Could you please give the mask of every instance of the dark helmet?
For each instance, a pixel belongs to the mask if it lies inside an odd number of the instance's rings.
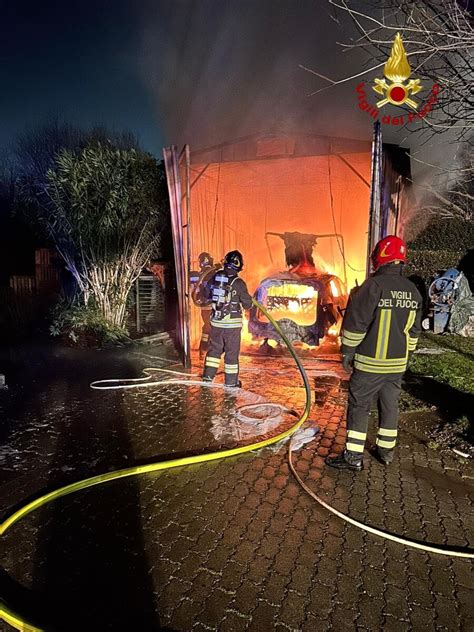
[[[198,257],[198,263],[200,267],[200,268],[211,267],[213,266],[214,260],[213,262],[213,257],[207,252],[201,252]]]
[[[224,261],[224,265],[229,267],[234,270],[238,272],[242,270],[244,263],[242,254],[237,250],[228,252],[225,256]]]

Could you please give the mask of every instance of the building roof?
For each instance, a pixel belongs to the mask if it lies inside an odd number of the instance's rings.
[[[274,158],[293,157],[371,152],[371,141],[307,134],[282,133],[247,136],[192,152],[191,157],[192,162],[202,164],[210,163],[235,162]]]

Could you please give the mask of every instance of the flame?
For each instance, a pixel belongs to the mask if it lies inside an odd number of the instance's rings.
[[[267,305],[272,315],[277,321],[285,318],[289,318],[299,325],[306,326],[312,325],[317,317],[318,291],[312,286],[289,281],[280,285],[270,286],[267,291],[267,297],[273,305]],[[241,339],[242,347],[258,349],[264,341],[260,338],[254,338],[248,329],[248,320],[247,313],[243,313],[243,323]],[[337,265],[332,266],[318,256],[321,269],[324,273],[337,275],[342,273]],[[332,279],[329,283],[334,298],[340,297],[345,290],[344,285],[340,286]],[[260,280],[270,275],[269,269],[259,265],[256,278]],[[328,332],[328,336],[335,339],[339,334],[340,322],[332,326]],[[312,346],[301,343],[304,349],[313,350]],[[263,322],[267,320],[260,312],[258,316]]]
[[[241,334],[241,344],[248,346],[260,346],[262,340],[255,340],[251,334],[248,329],[248,316],[247,312],[244,312],[242,317],[243,323]]]
[[[309,298],[313,299],[318,294],[316,289],[314,287],[292,283],[283,283],[283,284],[271,286],[268,289],[268,296],[276,297],[299,298]]]
[[[289,269],[291,272],[300,276],[313,276],[319,273],[317,269],[306,261],[304,261]]]
[[[325,274],[330,274],[336,276],[340,280],[342,287],[342,292],[346,292],[344,281],[345,273],[350,274],[350,269],[344,270],[343,262],[336,262],[330,263],[326,260],[318,253],[313,257],[317,260],[318,268]],[[334,297],[341,296],[341,293],[336,284],[331,281],[330,283],[332,292]]]
[[[384,66],[384,75],[393,82],[397,83],[401,83],[407,79],[411,74],[411,70],[404,47],[400,33],[397,33],[394,40],[390,56]]]
[[[289,300],[288,303],[288,309],[290,312],[297,313],[300,309],[300,305],[298,301],[296,300]]]
[[[334,218],[331,212],[327,187],[321,184],[321,174],[328,174],[328,155],[323,155],[238,161],[212,162],[212,152],[203,163],[192,162],[193,180],[205,167],[205,172],[193,185],[190,223],[192,258],[195,263],[200,252],[210,252],[217,262],[228,250],[238,249],[244,254],[245,266],[241,275],[252,295],[264,279],[286,270],[284,242],[276,238],[265,239],[265,230],[278,232],[293,231],[310,234],[325,234],[334,232]],[[337,186],[334,190],[337,228],[344,236],[344,255],[348,261],[345,267],[341,243],[335,238],[320,239],[312,253],[317,272],[336,275],[341,282],[335,281],[340,293],[334,301],[343,301],[342,297],[358,280],[359,286],[365,277],[368,213],[368,190],[357,176],[351,176],[344,162],[331,155],[331,173],[337,182],[344,182],[351,190],[351,204],[347,204],[347,187]],[[199,308],[191,304],[190,331],[192,348],[199,346],[203,321]],[[349,162],[366,177],[370,179],[371,151],[361,151],[350,154]],[[242,344],[261,345],[262,339],[254,341],[245,324],[242,333]],[[300,265],[297,272],[303,282],[307,272],[313,274],[312,266]],[[221,201],[216,207],[216,191]],[[291,318],[293,313],[287,309],[286,314]],[[215,225],[215,231],[207,228]]]
[[[317,317],[317,310],[318,292],[314,287],[290,282],[287,282],[282,284],[268,287],[266,306],[275,320],[281,320],[289,317],[297,324],[303,326],[313,325]]]
[[[330,283],[330,285],[333,297],[335,298],[339,296],[339,291],[335,282],[333,281],[335,280],[331,280]]]

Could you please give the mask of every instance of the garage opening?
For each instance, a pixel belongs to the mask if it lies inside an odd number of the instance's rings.
[[[189,284],[190,275],[199,273],[199,254],[209,253],[217,266],[228,250],[241,250],[244,258],[243,276],[251,293],[269,309],[292,341],[317,348],[327,336],[337,336],[349,290],[366,279],[368,242],[373,215],[372,182],[374,178],[374,142],[309,135],[247,137],[217,146],[176,157],[175,174],[175,219],[174,223],[176,263],[182,266],[183,316],[188,332],[188,348],[197,348],[200,341],[202,322],[201,308],[193,302]],[[395,232],[399,209],[404,190],[388,153],[383,160],[381,153],[375,161],[380,186],[391,189],[379,197],[378,232]],[[242,333],[243,346],[260,345],[278,337],[262,314],[252,308]],[[165,151],[165,161],[170,185],[171,157]],[[387,216],[381,223],[382,198],[386,198]]]

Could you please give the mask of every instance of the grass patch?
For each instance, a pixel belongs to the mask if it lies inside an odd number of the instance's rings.
[[[421,354],[413,354],[409,366],[411,372],[416,375],[430,377],[435,380],[448,385],[464,393],[474,394],[474,339],[451,335],[422,334],[418,348],[435,348],[445,351],[445,353],[425,355]]]
[[[400,401],[400,411],[436,410],[440,420],[435,428],[428,433],[431,448],[458,448],[464,453],[474,455],[474,429],[472,418],[474,407],[474,340],[453,335],[445,335],[423,334],[418,345],[419,349],[427,348],[441,351],[441,353],[422,354],[418,353],[413,355],[410,361]]]

